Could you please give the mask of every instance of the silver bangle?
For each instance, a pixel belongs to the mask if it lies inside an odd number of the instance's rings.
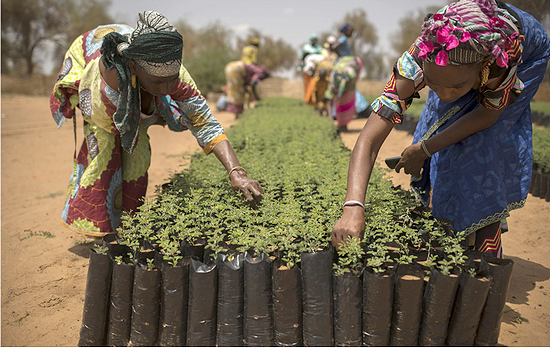
[[[363,203],[359,201],[355,200],[348,200],[350,201],[346,201],[343,205],[344,207],[350,205],[358,205],[362,207],[364,210],[365,208],[365,207]]]
[[[426,157],[431,157],[432,155],[427,149],[426,144],[425,146],[425,142],[423,139],[421,142],[421,147],[426,155],[428,156]]]

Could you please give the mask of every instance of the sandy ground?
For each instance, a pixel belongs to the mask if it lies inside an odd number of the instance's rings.
[[[85,288],[90,239],[72,232],[60,226],[59,222],[66,188],[72,168],[73,142],[72,123],[67,123],[58,131],[50,115],[47,97],[2,96],[1,135],[2,196],[1,203],[1,346],[75,346],[78,342]],[[526,207],[513,213],[509,220],[510,232],[503,235],[505,256],[515,261],[513,278],[500,336],[500,344],[510,346],[544,346],[550,343],[550,299],[548,295],[550,288],[549,226],[547,221],[550,216],[550,204],[540,199],[529,196]],[[152,194],[155,186],[163,183],[170,174],[186,163],[181,155],[200,149],[189,132],[178,134],[157,126],[149,130],[153,153],[152,164],[149,172],[150,184],[148,194]],[[411,142],[411,137],[402,131],[393,131],[382,150],[379,159],[397,155]],[[355,120],[350,125],[350,133],[343,134],[343,141],[351,148],[366,120]],[[234,123],[233,115],[223,112],[215,114],[226,129]],[[408,187],[406,174],[394,174],[394,183]],[[79,123],[78,140],[80,146],[82,137]]]

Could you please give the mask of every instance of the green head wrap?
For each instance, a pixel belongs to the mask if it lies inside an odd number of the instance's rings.
[[[167,77],[179,73],[181,63],[183,44],[183,37],[168,22],[164,16],[154,11],[139,12],[138,26],[129,37],[113,32],[106,35],[101,50],[104,65],[107,69],[116,68],[119,88],[119,101],[113,119],[116,127],[121,135],[121,145],[127,151],[132,153],[137,142],[141,112],[140,88],[138,80],[133,87],[129,63],[133,59],[141,69],[154,76]]]

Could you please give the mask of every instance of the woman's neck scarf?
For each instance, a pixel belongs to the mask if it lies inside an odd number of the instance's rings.
[[[449,64],[456,65],[479,63],[486,57],[490,57],[490,63],[494,62],[501,67],[508,67],[508,62],[518,60],[521,53],[520,47],[523,37],[512,20],[503,16],[495,0],[462,0],[450,4],[444,7],[435,14],[430,14],[426,17],[422,26],[422,34],[417,40],[417,45],[420,50],[419,57],[442,66]]]
[[[106,35],[101,50],[104,65],[107,69],[116,68],[119,90],[119,101],[113,118],[115,125],[121,136],[121,145],[127,152],[132,153],[137,143],[141,113],[141,98],[139,82],[134,78],[133,84],[129,64],[132,59],[141,69],[153,76],[165,77],[178,74],[181,66],[183,43],[183,38],[176,30],[176,28],[170,25],[164,16],[154,11],[140,12],[136,28],[129,37],[113,32]]]

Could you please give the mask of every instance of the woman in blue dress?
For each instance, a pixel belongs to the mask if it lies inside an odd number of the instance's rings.
[[[462,0],[447,5],[436,13],[427,16],[422,27],[422,34],[394,65],[393,73],[381,96],[372,103],[373,111],[353,148],[348,175],[347,193],[342,216],[333,227],[332,242],[336,248],[349,236],[360,238],[365,228],[363,206],[369,178],[380,147],[396,123],[401,123],[403,114],[423,87],[428,86],[430,91],[411,145],[404,150],[396,169],[412,175],[411,188],[420,195],[423,204],[432,206],[433,216],[451,221],[456,235],[467,240],[477,250],[502,257],[500,221],[508,216],[510,211],[522,207],[527,197],[532,172],[532,132],[530,103],[542,80],[550,54],[550,42],[542,25],[529,14],[514,7],[495,0]]]

